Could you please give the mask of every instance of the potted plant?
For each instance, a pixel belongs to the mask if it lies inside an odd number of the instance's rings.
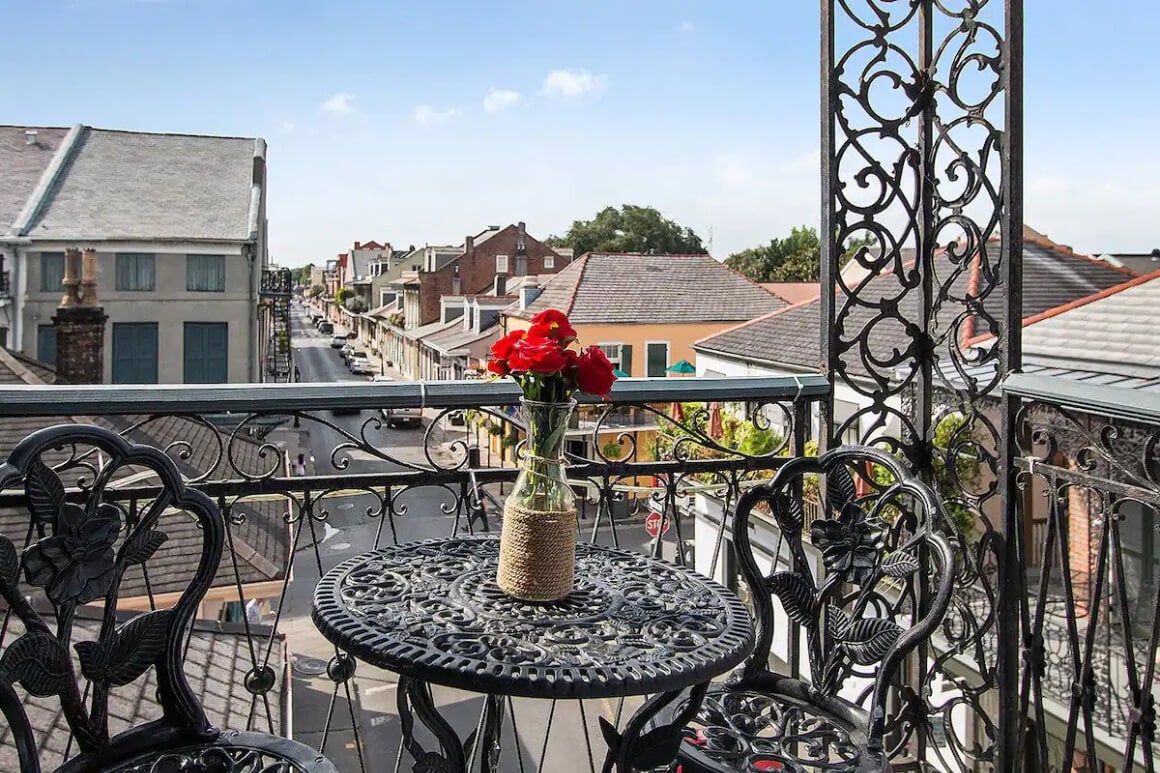
[[[576,402],[572,396],[579,390],[606,399],[616,378],[613,366],[597,345],[580,349],[575,331],[564,313],[549,309],[532,317],[530,329],[513,331],[493,344],[488,369],[497,376],[511,377],[522,388],[521,411],[527,438],[518,478],[505,503],[497,578],[498,587],[510,595],[527,601],[553,601],[568,595],[573,588],[575,560],[576,508],[574,495],[567,481],[563,453],[565,437]]]

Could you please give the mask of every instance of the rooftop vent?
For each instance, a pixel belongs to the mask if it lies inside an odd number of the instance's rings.
[[[24,133],[25,134],[26,144],[31,146],[38,144],[38,131],[35,129],[26,129]]]

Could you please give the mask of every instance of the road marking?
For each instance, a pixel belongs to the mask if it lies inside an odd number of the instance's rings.
[[[331,550],[336,552],[340,552],[348,550],[353,546],[349,543],[342,542],[344,543],[337,543],[331,546]]]
[[[394,689],[398,686],[396,684],[390,683],[367,688],[363,689],[364,694],[371,695],[384,691]]]

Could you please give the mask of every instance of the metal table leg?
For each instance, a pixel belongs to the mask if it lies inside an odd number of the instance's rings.
[[[412,769],[414,773],[469,773],[468,764],[476,758],[471,748],[479,742],[479,773],[497,773],[501,748],[501,731],[505,713],[503,696],[486,695],[479,740],[473,731],[466,742],[462,742],[454,729],[439,712],[434,703],[429,685],[421,680],[400,676],[397,691],[397,707],[402,735],[402,744],[415,761]],[[441,751],[428,751],[415,739],[414,728],[416,718],[434,735]]]
[[[653,696],[635,712],[627,724],[623,733],[618,733],[613,725],[602,717],[599,722],[608,750],[601,773],[628,773],[665,767],[675,761],[683,739],[682,731],[686,725],[696,717],[708,690],[709,682],[691,688],[686,706],[670,724],[656,727],[644,733],[645,729],[664,708],[682,695],[684,690],[666,692]]]

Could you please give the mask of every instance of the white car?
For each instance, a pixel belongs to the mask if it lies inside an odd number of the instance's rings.
[[[349,368],[351,373],[357,375],[365,375],[371,373],[371,365],[369,360],[365,355],[359,354],[355,354],[350,360]]]

